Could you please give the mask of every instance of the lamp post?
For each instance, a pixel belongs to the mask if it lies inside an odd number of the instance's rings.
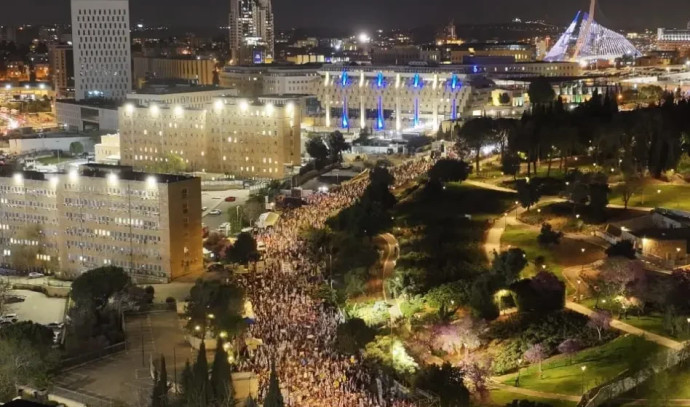
[[[587,366],[583,365],[581,368],[581,373],[582,371],[581,378],[581,393],[583,393],[584,395],[585,389],[585,372],[587,368]]]
[[[504,213],[504,229],[507,228],[507,219],[508,213],[506,213],[508,212]]]
[[[520,385],[520,380],[521,366],[522,360],[521,358],[517,360],[518,365],[518,369],[517,376],[515,382],[515,387],[519,387]]]

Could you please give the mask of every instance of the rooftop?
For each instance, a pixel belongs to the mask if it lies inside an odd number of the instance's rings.
[[[79,175],[82,177],[101,178],[105,178],[109,177],[113,174],[117,175],[118,179],[126,181],[149,182],[154,179],[158,183],[175,183],[194,179],[195,177],[184,175],[162,174],[140,172],[134,171],[132,166],[116,166],[103,164],[89,163],[79,167]],[[6,167],[0,167],[0,177],[8,178],[15,177],[19,174],[25,179],[39,181],[47,181],[56,175],[33,171],[13,171]],[[63,172],[59,174],[64,174],[67,172]]]
[[[101,99],[94,98],[90,99],[86,99],[78,101],[74,99],[60,99],[56,100],[56,103],[63,103],[76,105],[85,107],[98,108],[108,109],[112,110],[116,110],[122,104],[118,101],[109,99]]]

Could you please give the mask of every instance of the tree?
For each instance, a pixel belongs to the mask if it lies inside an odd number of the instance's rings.
[[[338,162],[342,161],[342,152],[348,149],[349,147],[342,134],[342,133],[336,130],[335,132],[329,134],[327,142],[330,152],[331,158],[333,162]]]
[[[250,227],[253,227],[261,214],[262,214],[266,211],[265,202],[265,197],[261,195],[258,195],[251,198],[242,206],[241,210],[241,214],[244,220],[244,221],[248,223]]]
[[[525,279],[511,285],[511,289],[515,294],[515,302],[520,312],[545,313],[563,309],[565,304],[565,284],[556,277],[553,273],[546,271],[540,271],[536,276],[530,279]]]
[[[210,385],[215,403],[219,406],[225,406],[234,400],[234,391],[232,387],[231,374],[231,370],[228,358],[228,354],[225,349],[222,339],[218,339],[213,362],[211,370]]]
[[[501,170],[504,174],[513,176],[514,180],[520,170],[521,159],[518,154],[511,152],[507,152],[502,155],[501,161]]]
[[[160,363],[160,371],[155,372],[152,400],[151,407],[168,407],[168,392],[169,388],[168,383],[166,366],[165,357],[161,354]]]
[[[610,329],[612,320],[611,315],[609,312],[601,310],[596,310],[590,315],[589,320],[587,326],[597,331],[599,339],[599,341],[602,341],[602,333]]]
[[[248,262],[257,258],[257,242],[251,234],[246,232],[243,232],[238,235],[236,240],[232,246],[226,251],[226,259],[231,262],[238,263],[246,265]]]
[[[306,146],[307,153],[314,159],[316,164],[316,168],[319,169],[325,164],[329,154],[329,150],[323,139],[319,136],[315,136],[307,141]]]
[[[246,324],[242,315],[244,308],[244,292],[242,288],[234,283],[226,284],[216,281],[207,281],[199,279],[191,289],[186,311],[188,319],[187,330],[200,333],[205,337],[205,333],[209,330],[217,336],[222,332],[226,333],[228,338],[233,338],[242,332]]]
[[[335,346],[341,353],[352,355],[356,354],[375,338],[375,331],[371,328],[360,318],[352,318],[337,326]]]
[[[12,287],[9,281],[4,280],[0,280],[0,315],[4,315],[6,310],[6,306],[8,302],[9,296],[9,292]]]
[[[560,241],[563,236],[563,232],[559,231],[554,231],[552,225],[548,223],[543,223],[541,229],[540,233],[537,238],[539,244],[543,246],[558,245]]]
[[[244,407],[260,407],[254,399],[250,396],[249,395],[245,401]]]
[[[196,391],[194,387],[194,381],[192,368],[188,359],[181,374],[180,386],[181,388],[180,394],[180,398],[184,401],[183,405],[188,406],[198,406],[195,395]]]
[[[524,359],[529,363],[533,364],[538,363],[539,371],[539,376],[540,380],[543,377],[542,362],[547,358],[549,354],[546,346],[542,344],[535,344],[530,346],[524,354]]]
[[[11,401],[16,395],[16,385],[30,385],[40,389],[49,385],[52,379],[51,375],[58,366],[60,358],[59,351],[53,348],[53,334],[52,330],[41,325],[28,322],[19,322],[19,323],[0,328],[0,402]]]
[[[554,90],[547,78],[540,76],[530,83],[528,90],[528,93],[531,103],[536,106],[539,105],[546,105],[552,103],[554,100],[556,95]]]
[[[605,293],[612,296],[616,296],[620,295],[626,297],[632,295],[638,296],[644,294],[647,281],[647,275],[643,264],[637,260],[632,260],[621,257],[609,257],[598,267],[599,273],[598,277]]]
[[[122,292],[132,284],[131,278],[122,268],[113,266],[107,266],[90,270],[79,276],[72,284],[71,297],[78,305],[85,304],[92,304],[98,309],[103,308],[115,294]]]
[[[607,248],[605,251],[608,257],[624,257],[632,260],[636,258],[636,251],[633,244],[631,240],[620,240]]]
[[[566,355],[569,359],[569,363],[572,363],[572,355],[576,353],[582,349],[582,347],[578,340],[570,338],[560,343],[557,348],[560,353]]]
[[[415,387],[431,392],[440,397],[440,405],[443,407],[470,407],[470,394],[464,383],[464,376],[462,370],[453,366],[446,362],[441,366],[433,365],[429,365],[419,371],[414,379],[414,383]]]
[[[39,269],[43,269],[45,265],[36,257],[40,254],[44,254],[45,240],[45,235],[40,225],[29,223],[21,229],[14,238],[24,240],[35,241],[39,243],[35,245],[22,244],[20,245],[13,245],[11,250],[10,261],[13,267],[21,271],[31,271]]]
[[[642,190],[643,185],[643,181],[639,177],[633,176],[626,176],[622,182],[618,187],[618,190],[621,194],[624,204],[625,209],[627,209],[630,200],[634,194]]]
[[[538,202],[541,196],[540,188],[536,183],[525,180],[518,180],[516,184],[518,197],[518,200],[523,208],[529,209]]]
[[[171,174],[176,174],[184,172],[187,168],[187,165],[184,159],[180,156],[173,153],[166,153],[160,162],[148,166],[147,169],[150,172],[162,173]]]
[[[516,248],[512,248],[502,252],[500,254],[494,251],[494,258],[492,262],[492,271],[503,278],[505,282],[505,285],[509,285],[518,279],[521,272],[527,265],[526,253],[522,249]]]
[[[491,142],[495,136],[495,127],[492,119],[485,117],[481,117],[472,119],[466,122],[459,132],[458,137],[460,143],[464,143],[474,151],[475,156],[476,172],[479,173],[480,169],[480,165],[481,151],[483,147]]]
[[[600,183],[596,182],[589,185],[589,203],[588,207],[590,215],[594,219],[601,222],[606,221],[606,208],[608,205],[608,194],[610,191],[608,184]]]
[[[499,96],[499,100],[500,104],[505,105],[509,104],[511,100],[510,96],[508,93],[504,92]]]
[[[75,156],[80,155],[84,152],[84,147],[82,143],[77,141],[73,141],[75,142],[70,143],[69,148],[70,153]]]
[[[445,158],[436,162],[432,168],[427,172],[430,180],[442,183],[462,181],[466,180],[471,171],[470,165],[460,160]]]
[[[275,362],[273,362],[271,368],[269,380],[269,384],[268,388],[264,402],[263,407],[284,407],[285,405],[282,394],[280,388],[279,381],[275,367]]]
[[[485,273],[476,278],[472,285],[470,292],[469,304],[474,314],[479,317],[489,320],[495,320],[499,315],[499,310],[494,301],[493,296],[499,286],[500,288],[502,277],[498,277],[494,274],[490,273]]]

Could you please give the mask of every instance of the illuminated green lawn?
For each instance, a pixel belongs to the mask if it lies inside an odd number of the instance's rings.
[[[614,340],[598,347],[586,349],[573,356],[571,364],[569,358],[562,356],[553,357],[543,362],[543,376],[540,380],[538,365],[532,365],[521,370],[520,379],[520,387],[543,392],[572,395],[581,395],[583,386],[588,389],[607,381],[633,366],[642,364],[646,359],[663,348],[653,343],[628,335]],[[516,373],[503,377],[503,383],[511,386],[515,384]],[[585,367],[584,374],[581,368]]]
[[[628,204],[629,206],[650,207],[662,207],[671,209],[690,210],[690,185],[660,184],[648,184],[632,196]],[[612,191],[609,197],[610,203],[620,205],[624,205],[621,192],[621,187],[612,187]]]

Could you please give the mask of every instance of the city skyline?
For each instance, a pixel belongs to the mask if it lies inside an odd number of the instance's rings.
[[[367,29],[403,26],[419,26],[431,24],[441,24],[450,17],[454,17],[457,24],[503,22],[515,17],[526,19],[544,19],[553,24],[567,24],[578,9],[587,9],[588,0],[569,0],[566,4],[543,0],[525,0],[521,2],[502,0],[484,3],[464,1],[436,0],[434,8],[419,0],[383,0],[374,5],[364,0],[345,2],[310,0],[275,0],[273,5],[277,28],[331,26],[337,28]],[[142,20],[148,24],[179,26],[226,26],[229,0],[200,0],[192,2],[184,0],[136,0],[131,3],[132,21]],[[616,28],[682,27],[690,18],[690,3],[683,0],[661,0],[652,3],[645,0],[629,0],[624,3],[609,0],[600,2],[597,12],[600,23]],[[69,23],[69,0],[27,0],[7,5],[7,13],[0,17],[0,24],[47,23]],[[190,16],[196,17],[190,22]]]

